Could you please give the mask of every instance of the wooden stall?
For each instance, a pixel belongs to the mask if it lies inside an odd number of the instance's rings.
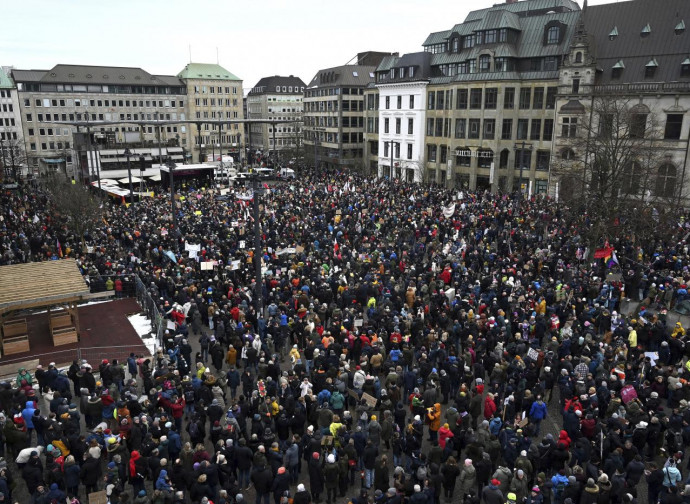
[[[89,294],[89,290],[74,259],[59,260],[12,265],[0,267],[0,322],[2,329],[1,343],[3,356],[30,351],[28,328],[26,319],[16,315],[19,311],[35,308],[48,307],[51,337],[54,346],[78,342],[79,336],[79,319],[76,303]],[[51,308],[56,306],[60,308],[51,312]]]

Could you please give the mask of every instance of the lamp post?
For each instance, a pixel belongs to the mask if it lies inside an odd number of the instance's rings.
[[[166,166],[169,170],[170,180],[170,195],[171,203],[172,221],[172,225],[175,235],[177,232],[177,221],[175,203],[174,175],[174,171],[176,164],[171,160],[166,161]]]
[[[145,167],[145,157],[142,155],[139,156],[139,160],[140,166],[139,165],[140,173],[140,186],[139,197],[139,201],[141,201],[143,190],[143,175]]]
[[[532,150],[532,145],[527,143],[523,140],[521,144],[517,144],[514,146],[514,150],[517,151],[519,150],[520,155],[519,164],[520,162],[519,181],[519,203],[521,203],[523,194],[522,187],[522,183],[524,164],[525,164],[524,159],[524,155],[526,151],[526,147],[528,146],[530,151]]]
[[[318,138],[318,134],[315,130],[314,133],[314,170],[316,175],[318,175],[317,152],[317,148],[319,140]]]
[[[132,154],[128,148],[126,148],[124,152],[127,162],[127,167],[129,184],[130,198],[130,203],[134,202],[133,201],[133,188],[131,170],[130,157]]]

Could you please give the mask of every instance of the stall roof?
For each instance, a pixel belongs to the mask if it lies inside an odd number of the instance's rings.
[[[177,164],[174,169],[174,172],[179,172],[191,170],[216,170],[216,165],[201,163],[203,164],[185,164],[187,165]],[[169,173],[170,171],[167,166],[163,165],[160,169],[161,172]]]
[[[65,259],[53,261],[35,262],[14,265],[0,266],[0,313],[7,311],[59,304],[78,300],[83,296],[89,295],[89,289],[74,259]]]

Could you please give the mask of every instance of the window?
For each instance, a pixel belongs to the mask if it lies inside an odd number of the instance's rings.
[[[680,73],[681,77],[690,77],[690,58],[686,58],[681,64],[681,71]]]
[[[546,71],[557,71],[558,69],[558,65],[559,61],[558,57],[552,56],[548,56],[544,58],[543,59],[543,70]]]
[[[500,154],[499,159],[499,169],[506,169],[508,166],[508,164],[510,152],[508,149],[503,149]]]
[[[651,62],[645,66],[645,78],[653,78],[655,74],[657,67],[656,63],[654,64],[650,64]]]
[[[469,127],[468,138],[471,139],[479,139],[480,135],[480,119],[470,119],[469,122]]]
[[[414,109],[415,97],[414,95],[410,95],[409,100],[409,106],[410,110],[412,110]]]
[[[447,163],[448,155],[448,147],[444,145],[442,145],[440,151],[440,162],[444,164]]]
[[[573,78],[572,81],[572,93],[575,94],[579,93],[580,85],[580,79],[578,78]]]
[[[486,139],[494,139],[495,135],[495,119],[485,119],[484,121],[484,125],[483,138]]]
[[[436,109],[439,110],[443,110],[444,108],[444,91],[437,91],[436,94]]]
[[[509,87],[504,89],[504,109],[513,109],[514,107],[515,93],[515,88],[511,87]],[[555,94],[554,97],[555,99]]]
[[[384,133],[389,133],[389,125],[390,119],[388,118],[384,118]]]
[[[484,106],[485,109],[496,109],[497,104],[498,88],[488,88],[485,90],[484,101],[485,99]]]
[[[432,111],[435,107],[435,96],[436,96],[435,92],[431,91],[429,92],[428,93],[428,98],[427,109]]]
[[[459,41],[458,37],[454,37],[452,41],[452,52],[456,52],[457,53],[459,49]]]
[[[401,133],[401,118],[396,118],[395,120],[395,124],[396,134],[400,135]]]
[[[557,87],[548,87],[547,89],[546,100],[546,108],[549,109],[554,109],[556,101]]]
[[[466,89],[458,89],[457,92],[456,108],[459,109],[467,109],[468,105],[468,90]]]
[[[664,163],[659,169],[656,182],[656,196],[663,197],[673,197],[675,192],[676,180],[676,169],[671,163]]]
[[[33,121],[32,118],[32,114],[27,113],[26,116],[26,118],[27,122],[31,122]]]
[[[531,124],[531,130],[530,139],[538,141],[540,139],[541,121],[540,119],[532,119]]]
[[[402,107],[402,96],[397,96],[397,109],[401,109]]]
[[[482,89],[470,89],[470,109],[481,109],[482,103]]]
[[[560,37],[560,26],[552,26],[547,29],[546,40],[546,44],[558,44]]]
[[[538,87],[534,89],[534,91],[533,104],[532,102],[533,109],[542,109],[544,104],[544,88],[542,87]]]
[[[427,121],[427,125],[426,136],[434,136],[434,119],[432,118],[428,118]]]
[[[622,76],[622,72],[624,68],[624,66],[623,62],[619,60],[613,67],[612,69],[611,78],[614,79],[618,79]]]
[[[503,119],[502,122],[502,126],[501,139],[506,140],[511,140],[512,138],[512,131],[513,119]]]
[[[625,194],[640,195],[640,181],[642,178],[642,169],[639,163],[635,162],[631,162],[624,167],[621,187],[621,191]]]
[[[463,48],[470,48],[474,46],[475,44],[475,39],[474,34],[466,36],[463,39]]]
[[[543,150],[538,150],[536,158],[536,170],[541,171],[548,171],[550,162],[550,152]]]
[[[519,109],[529,109],[531,104],[531,98],[532,92],[531,88],[520,88]]]
[[[491,59],[489,55],[481,55],[479,58],[479,71],[482,72],[489,72],[490,70],[490,65]]]
[[[561,153],[561,159],[564,160],[574,160],[575,158],[575,153],[572,149],[568,148],[565,148]]]
[[[518,119],[517,128],[517,140],[526,140],[528,137],[529,119]]]
[[[602,138],[611,138],[613,131],[613,124],[614,118],[613,114],[609,113],[601,113],[599,119],[599,136]]]
[[[471,149],[464,149],[456,152],[456,164],[459,166],[471,166],[472,153]]]
[[[577,135],[577,123],[578,119],[574,117],[564,117],[563,119],[561,136],[565,138],[575,138]]]
[[[575,63],[582,63],[583,59],[582,58],[582,52],[577,51],[575,57]]]
[[[484,34],[484,43],[487,44],[495,43],[497,40],[498,31],[494,29],[495,30],[487,30]]]
[[[407,133],[411,135],[412,133],[413,135],[414,127],[414,119],[412,118],[408,118],[408,126]]]
[[[672,139],[676,140],[680,139],[681,132],[683,120],[683,114],[667,114],[667,118],[666,123],[664,137],[666,139]]]
[[[442,137],[443,135],[443,119],[438,117],[435,121],[435,132],[434,136],[438,137]]]
[[[640,139],[645,137],[646,126],[647,120],[647,114],[643,113],[633,113],[631,115],[629,133],[631,138],[636,138]]]
[[[429,162],[433,162],[435,163],[437,159],[437,147],[438,146],[429,144],[427,147],[427,158]]]
[[[521,165],[524,171],[530,170],[531,165],[531,161],[532,151],[526,148],[524,149],[517,149],[515,153],[514,166],[515,169],[520,169]]]
[[[385,108],[386,110],[390,109],[390,96],[386,96],[385,99]]]
[[[468,73],[472,74],[477,72],[476,64],[476,59],[471,59],[467,61],[468,67]]]
[[[407,159],[410,160],[412,159],[413,151],[413,145],[409,143],[407,145]]]
[[[542,137],[544,141],[551,141],[553,138],[553,129],[554,123],[553,119],[545,119],[544,122],[543,137]]]
[[[466,119],[462,118],[464,119],[456,119],[455,122],[455,138],[463,139],[466,135]]]

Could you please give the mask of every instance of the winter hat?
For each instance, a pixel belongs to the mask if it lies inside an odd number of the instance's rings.
[[[540,491],[540,488],[537,486],[533,486],[535,487],[532,487],[531,491],[537,493],[541,492]]]
[[[471,466],[472,464],[472,460],[468,458],[469,459],[465,459],[464,462],[465,466]]]
[[[335,463],[335,456],[333,454],[329,454],[327,458],[327,462],[333,464],[331,463]]]
[[[313,452],[312,457],[314,458],[312,459],[317,459],[318,461],[320,454],[319,456],[319,452]]]
[[[495,486],[500,486],[501,483],[500,482],[498,479],[495,478],[491,480],[491,484]]]
[[[297,491],[300,492],[305,491],[305,487],[304,484],[299,483],[297,487]]]
[[[286,471],[285,467],[279,467],[277,473],[280,474],[284,474]]]
[[[240,493],[235,496],[235,501],[238,502],[242,502],[244,499],[243,495]]]
[[[520,453],[521,456],[526,457],[527,455],[527,454],[526,450],[522,450]]]
[[[520,477],[524,477],[524,471],[521,469],[520,468],[517,472],[517,476]]]
[[[416,494],[417,493],[421,492],[421,488],[419,484],[415,484],[414,486],[414,490]]]
[[[602,473],[598,478],[598,482],[603,483],[608,483],[609,479],[607,474],[606,473]]]

